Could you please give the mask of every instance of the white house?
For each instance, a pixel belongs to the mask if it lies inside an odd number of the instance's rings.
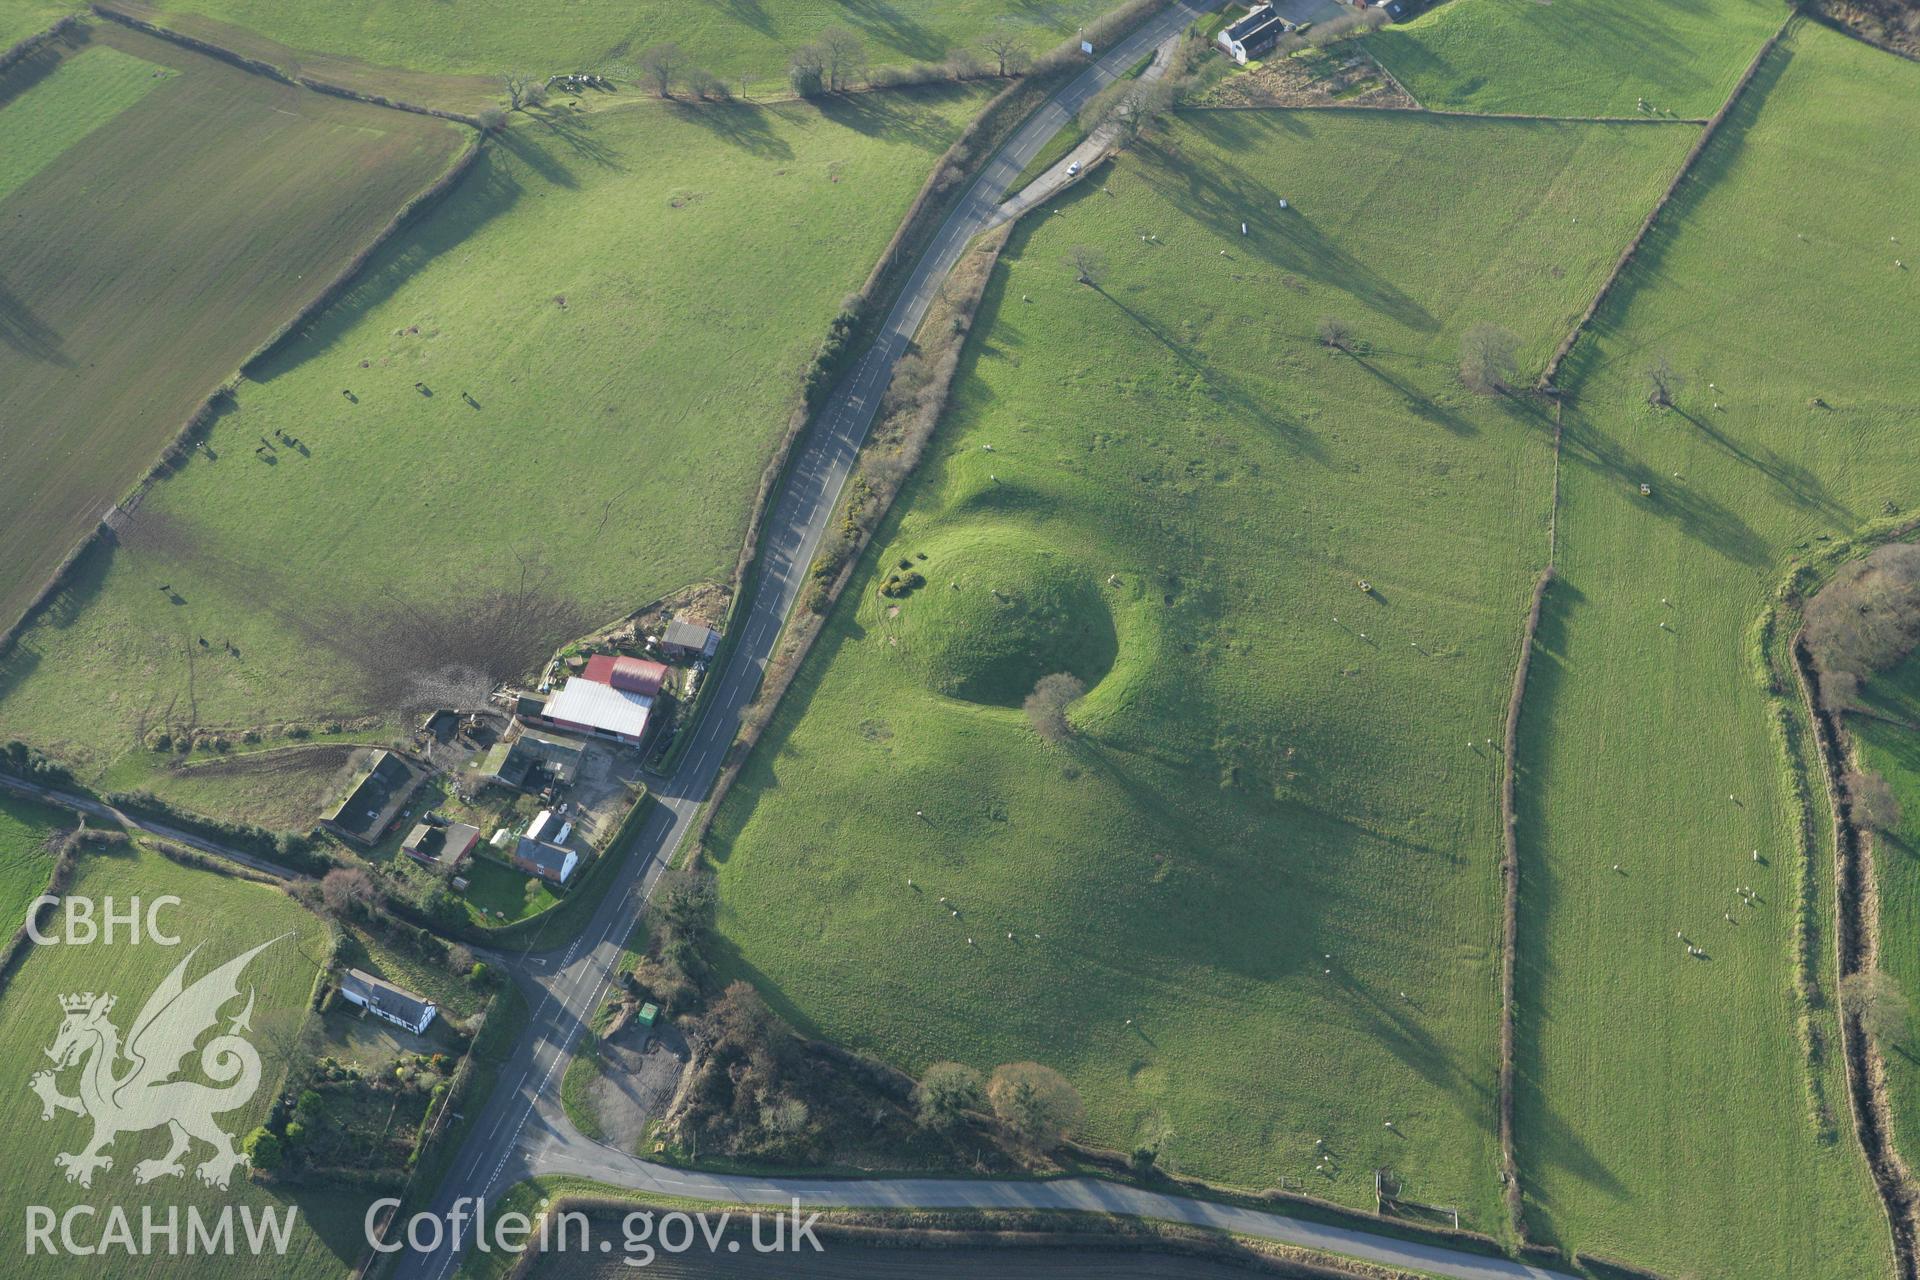
[[[1260,57],[1272,49],[1283,34],[1292,30],[1295,24],[1282,17],[1268,4],[1261,4],[1251,8],[1247,15],[1224,28],[1216,38],[1219,45],[1236,63],[1244,65],[1251,59]]]
[[[433,1002],[356,968],[348,970],[339,983],[339,992],[346,1000],[395,1025],[417,1034],[424,1032],[436,1016],[437,1009]]]

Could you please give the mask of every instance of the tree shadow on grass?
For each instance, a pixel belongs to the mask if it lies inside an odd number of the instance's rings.
[[[576,189],[579,184],[573,173],[540,138],[531,135],[527,130],[510,127],[494,135],[500,149],[545,181],[559,188]],[[475,167],[487,166],[490,171],[488,178],[495,183],[515,182],[501,165],[488,165],[488,157],[484,155]],[[472,182],[477,175],[470,174],[463,187]]]
[[[869,37],[906,56],[921,61],[936,60],[945,54],[946,44],[934,31],[884,0],[836,0],[850,22]]]
[[[1741,444],[1706,420],[1676,405],[1673,412],[1687,421],[1734,459],[1757,470],[1774,482],[1795,505],[1818,514],[1834,526],[1850,529],[1859,523],[1859,519],[1832,495],[1820,478],[1808,468],[1784,458],[1766,445],[1749,446]]]
[[[947,84],[877,92],[825,95],[811,101],[823,117],[836,124],[868,136],[905,141],[931,153],[945,152],[954,131],[948,121],[927,103],[949,100],[968,91],[958,85]]]
[[[1171,336],[1152,321],[1100,286],[1096,284],[1090,287],[1191,369],[1205,382],[1209,393],[1216,400],[1232,407],[1263,426],[1273,435],[1301,454],[1317,461],[1325,461],[1325,451],[1313,434],[1299,424],[1287,421],[1273,414],[1237,379]]]
[[[1653,469],[1627,450],[1624,444],[1573,405],[1565,407],[1562,436],[1562,459],[1618,483],[1640,500],[1647,515],[1676,525],[1683,533],[1743,565],[1754,568],[1765,568],[1773,562],[1768,545],[1737,513],[1703,493]],[[1643,496],[1638,491],[1643,485],[1650,491]]]
[[[749,759],[707,831],[702,846],[709,861],[722,865],[731,858],[738,837],[751,823],[761,801],[780,787],[779,761],[802,752],[791,740],[846,644],[863,640],[867,632],[849,616],[830,617],[779,703],[778,709],[752,746]],[[870,576],[868,570],[872,550],[856,570],[836,610],[852,610]],[[886,546],[884,538],[876,534],[869,547]]]
[[[794,153],[788,142],[773,130],[770,124],[775,115],[765,107],[737,100],[729,103],[696,105],[674,101],[666,105],[675,120],[705,129],[722,143],[761,157],[779,160],[791,159]]]
[[[442,256],[460,248],[488,224],[510,211],[526,193],[512,161],[484,152],[432,216],[413,223],[378,251],[350,288],[305,328],[297,330],[246,369],[248,380],[264,383],[295,369],[310,359],[326,356],[361,322]],[[556,180],[542,170],[552,159],[542,148],[508,132],[503,138],[502,149],[544,177],[570,187],[575,183],[562,167]],[[538,164],[526,157],[542,157]]]
[[[1476,1114],[1491,1114],[1495,1101],[1492,1081],[1480,1079],[1461,1068],[1456,1057],[1420,1024],[1415,1007],[1407,1002],[1385,1000],[1362,983],[1348,979],[1341,987],[1351,997],[1347,1007],[1363,1033],[1383,1046],[1429,1085],[1452,1094]]]
[[[1549,1102],[1539,1048],[1540,1032],[1546,1018],[1542,993],[1553,971],[1547,945],[1550,918],[1560,892],[1550,862],[1541,855],[1552,828],[1542,798],[1552,781],[1550,766],[1537,763],[1539,747],[1556,723],[1569,669],[1569,632],[1587,599],[1574,583],[1561,576],[1548,587],[1535,638],[1519,734],[1515,805],[1519,866],[1518,931],[1515,984],[1515,1146],[1521,1171],[1549,1166],[1560,1168],[1616,1201],[1627,1197],[1627,1189]],[[1553,1200],[1537,1177],[1522,1176],[1529,1200],[1528,1220],[1538,1237],[1552,1239],[1549,1217],[1534,1206],[1551,1211]]]
[[[619,153],[598,136],[591,121],[572,111],[551,107],[529,109],[526,113],[529,119],[540,126],[553,141],[563,146],[574,156],[597,167],[614,171],[625,171],[619,160]],[[557,159],[547,155],[547,162],[564,170]]]
[[[1282,194],[1255,176],[1256,171],[1218,165],[1187,150],[1155,145],[1148,150],[1149,161],[1134,170],[1162,196],[1224,239],[1230,239],[1272,267],[1337,288],[1417,333],[1430,334],[1441,328],[1439,322],[1427,309],[1319,228],[1308,212],[1278,207]],[[1201,112],[1184,115],[1181,120],[1226,153],[1244,153],[1258,143],[1250,134],[1260,128],[1236,117],[1269,113]],[[1242,222],[1248,225],[1248,235],[1239,234]]]
[[[1430,398],[1413,386],[1397,379],[1364,355],[1354,354],[1349,357],[1364,371],[1399,395],[1408,411],[1418,418],[1442,427],[1455,435],[1470,436],[1479,434],[1476,426]]]

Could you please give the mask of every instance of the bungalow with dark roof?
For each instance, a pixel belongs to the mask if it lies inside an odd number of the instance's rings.
[[[436,1016],[437,1008],[430,1000],[394,985],[376,976],[356,968],[347,971],[340,980],[338,987],[340,995],[349,1002],[395,1025],[417,1034],[423,1033]]]
[[[423,863],[455,866],[471,852],[481,833],[478,828],[462,823],[439,824],[425,822],[415,825],[401,846],[401,851]]]

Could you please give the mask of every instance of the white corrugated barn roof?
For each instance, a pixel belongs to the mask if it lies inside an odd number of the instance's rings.
[[[547,719],[585,726],[637,739],[643,734],[653,698],[577,677],[570,680],[549,701],[543,714]]]

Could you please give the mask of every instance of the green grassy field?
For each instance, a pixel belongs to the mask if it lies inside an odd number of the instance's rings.
[[[557,903],[559,899],[544,882],[503,864],[483,857],[475,857],[465,874],[471,884],[464,896],[468,903],[481,914],[478,918],[485,924],[505,924],[536,914]],[[527,888],[530,881],[534,886],[530,894]]]
[[[163,910],[160,923],[183,940],[177,948],[152,944],[35,947],[0,998],[0,1028],[19,1082],[0,1103],[0,1127],[14,1156],[4,1198],[17,1225],[24,1205],[43,1205],[60,1214],[77,1203],[100,1206],[100,1218],[75,1221],[81,1239],[104,1228],[106,1206],[123,1206],[132,1214],[137,1239],[139,1207],[196,1206],[205,1215],[229,1203],[254,1209],[298,1207],[298,1218],[285,1256],[177,1257],[87,1259],[28,1254],[21,1234],[20,1274],[35,1277],[111,1273],[149,1275],[335,1277],[353,1265],[359,1255],[365,1195],[302,1193],[296,1198],[248,1181],[242,1172],[226,1192],[201,1184],[192,1171],[137,1186],[134,1165],[166,1151],[164,1133],[125,1132],[112,1144],[113,1167],[95,1174],[90,1189],[66,1181],[53,1156],[83,1148],[92,1129],[88,1120],[62,1111],[43,1121],[41,1103],[24,1085],[29,1074],[48,1065],[40,1050],[53,1043],[63,1020],[58,998],[74,992],[111,992],[119,998],[109,1018],[127,1036],[148,996],[193,947],[202,948],[188,966],[188,982],[255,945],[277,938],[242,974],[241,990],[255,993],[248,1038],[262,1057],[264,1083],[248,1105],[217,1116],[224,1129],[241,1136],[264,1118],[285,1066],[302,1052],[309,989],[328,948],[324,926],[278,890],[176,866],[155,854],[89,855],[70,894],[100,899],[178,895],[182,905]],[[198,1080],[197,1056],[189,1059],[182,1080]],[[59,1081],[64,1092],[76,1088],[71,1069]],[[208,1149],[197,1144],[189,1159],[203,1160]],[[222,1011],[221,1030],[240,1005]]]
[[[795,1022],[919,1070],[933,1060],[1042,1060],[1067,1072],[1088,1100],[1090,1139],[1125,1149],[1147,1142],[1183,1171],[1255,1188],[1293,1177],[1310,1192],[1372,1207],[1371,1169],[1390,1164],[1419,1198],[1461,1205],[1469,1224],[1499,1229],[1492,1112],[1499,888],[1493,754],[1530,579],[1544,561],[1551,432],[1526,412],[1460,390],[1453,375],[1460,333],[1483,319],[1510,325],[1535,368],[1565,330],[1690,141],[1684,130],[1444,121],[1359,112],[1186,114],[1166,150],[1130,158],[1013,238],[975,326],[949,422],[718,818],[710,850],[719,867],[726,972],[750,978]],[[1042,746],[1018,708],[1039,675],[1065,668],[1091,685],[1067,749]],[[1315,326],[1332,312],[1371,346],[1357,359],[1319,346]],[[905,558],[929,583],[898,602],[876,596],[874,580]],[[1102,289],[1081,287],[1063,257],[1079,243],[1108,259]],[[1336,1170],[1315,1173],[1315,1138],[1328,1140]]]
[[[44,30],[64,16],[76,10],[79,6],[60,0],[0,0],[0,52],[20,40]]]
[[[9,626],[72,547],[151,465],[197,405],[273,328],[289,319],[417,191],[444,169],[463,139],[455,125],[297,90],[133,33],[102,29],[90,49],[0,109],[0,137],[25,139],[19,152],[9,142],[0,175],[38,170],[0,201],[9,244],[0,275],[0,431],[9,464],[0,474],[0,618]],[[135,60],[151,64],[143,83]]]
[[[375,259],[345,299],[256,370],[210,436],[211,451],[151,491],[117,547],[81,566],[69,597],[0,673],[0,727],[60,752],[96,777],[157,725],[266,725],[395,707],[425,696],[449,664],[505,678],[540,662],[552,645],[683,585],[730,574],[758,481],[807,365],[842,297],[861,283],[932,164],[989,92],[951,87],[808,106],[624,109],[526,122],[486,154],[446,203]]]
[[[24,921],[28,904],[45,890],[55,862],[49,843],[56,832],[74,826],[74,819],[68,812],[10,796],[0,796],[0,911],[6,921]]]
[[[1862,766],[1887,778],[1902,807],[1899,830],[1875,836],[1873,858],[1880,917],[1879,968],[1893,978],[1915,1006],[1920,1009],[1920,949],[1912,944],[1920,935],[1920,727],[1920,668],[1920,658],[1912,658],[1872,681],[1865,692],[1876,709],[1905,721],[1901,725],[1865,715],[1848,716],[1847,727],[1857,745]],[[1883,1047],[1894,1114],[1896,1146],[1909,1160],[1920,1148],[1920,1046],[1910,1032],[1905,1042]]]
[[[1824,1146],[1815,1132],[1790,985],[1796,859],[1787,781],[1747,637],[1790,557],[1914,499],[1920,329],[1910,324],[1920,287],[1895,261],[1919,235],[1920,149],[1908,128],[1920,69],[1808,25],[1770,59],[1561,377],[1570,392],[1559,521],[1563,578],[1549,597],[1522,732],[1518,1135],[1529,1219],[1547,1237],[1677,1275],[1838,1277],[1887,1274],[1886,1230],[1854,1142],[1832,1052],[1822,1082],[1840,1137]],[[1647,409],[1646,368],[1664,358],[1688,380],[1670,414]],[[1831,969],[1831,933],[1823,927],[1816,954]],[[1741,905],[1737,887],[1757,889],[1758,908]],[[1690,959],[1677,930],[1708,954]],[[1831,920],[1830,885],[1815,918]]]
[[[546,0],[520,6],[422,6],[391,0],[340,0],[324,5],[290,6],[271,0],[163,0],[165,10],[196,13],[258,32],[295,49],[346,54],[374,63],[438,72],[498,77],[518,71],[548,74],[606,70],[636,61],[643,50],[665,41],[676,42],[692,62],[733,81],[748,76],[756,89],[782,85],[789,53],[831,27],[844,27],[861,37],[873,65],[936,61],[997,27],[1011,27],[1036,54],[1074,35],[1076,28],[1116,6],[1116,0],[1057,0],[1039,5],[998,0],[901,0],[897,3],[847,3],[840,0],[753,0],[694,6],[667,0]]]
[[[60,60],[49,51],[33,60],[52,65],[51,74],[1,101],[0,105],[13,105],[12,98],[20,98],[15,113],[0,118],[10,145],[0,160],[0,201],[5,199],[91,132],[110,121],[176,72],[106,46],[93,46]],[[25,82],[26,75],[8,78]]]
[[[1787,6],[1772,0],[1451,0],[1406,24],[1392,26],[1367,39],[1367,47],[1426,106],[1441,109],[1578,116],[1636,116],[1641,98],[1656,112],[1703,119],[1717,110],[1756,51],[1787,15]]]
[[[309,831],[338,799],[351,777],[353,759],[361,748],[349,741],[329,741],[242,748],[228,755],[206,752],[182,761],[168,752],[134,752],[122,758],[97,784],[101,791],[148,791],[176,805],[224,821],[257,825],[273,830]]]

